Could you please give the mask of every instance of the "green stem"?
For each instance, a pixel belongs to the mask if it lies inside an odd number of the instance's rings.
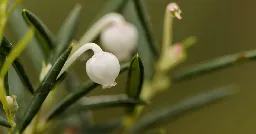
[[[164,19],[163,30],[163,42],[161,54],[159,58],[158,65],[155,67],[159,67],[156,70],[154,75],[152,81],[143,83],[142,92],[140,96],[141,99],[148,102],[158,93],[163,91],[169,87],[170,87],[170,83],[167,77],[166,76],[166,70],[161,69],[159,66],[161,64],[164,62],[165,62],[166,57],[166,53],[168,52],[169,47],[172,43],[172,36],[173,30],[172,26],[173,18],[169,12],[168,8],[166,8]],[[124,131],[128,130],[133,124],[139,116],[143,110],[145,106],[137,106],[135,111],[133,114],[125,116],[123,122]],[[137,5],[139,4],[135,2],[139,2],[139,0],[134,0],[135,7]]]
[[[6,95],[4,85],[4,80],[1,76],[0,79],[0,99],[2,103],[3,107],[4,110],[8,121],[10,123],[11,127],[9,130],[9,133],[11,133],[13,129],[14,129],[16,125],[14,121],[14,116],[11,111],[8,104],[6,97]]]
[[[109,13],[107,14],[101,18],[91,26],[76,44],[75,44],[73,49],[71,53],[72,53],[76,51],[82,46],[85,44],[90,42],[96,38],[104,28],[108,26],[112,23],[114,22],[118,23],[122,23],[125,22],[124,18],[120,14],[114,13]]]
[[[6,25],[7,17],[6,13],[8,0],[1,0],[0,3],[0,46],[3,38],[3,37],[5,25]]]
[[[162,48],[161,52],[162,54],[161,58],[164,58],[164,56],[167,52],[169,47],[172,43],[172,38],[173,34],[172,36],[173,26],[173,18],[169,12],[168,8],[166,8],[164,17],[163,32],[163,37]]]
[[[4,78],[4,77],[8,71],[9,67],[11,66],[14,61],[24,49],[27,45],[29,41],[30,41],[34,34],[34,29],[32,28],[30,29],[29,29],[27,33],[22,40],[20,40],[16,46],[17,47],[14,47],[12,51],[11,51],[7,57],[7,58],[1,69],[0,73],[0,77],[3,78]]]

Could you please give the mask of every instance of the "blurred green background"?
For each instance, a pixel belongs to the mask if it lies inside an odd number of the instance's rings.
[[[212,105],[185,115],[173,121],[163,128],[167,128],[167,133],[184,134],[226,134],[230,133],[235,134],[248,134],[256,132],[256,107],[255,109],[256,95],[255,70],[256,64],[252,61],[213,73],[177,84],[173,84],[171,89],[167,92],[160,94],[153,99],[151,105],[147,108],[145,112],[151,111],[160,107],[172,104],[182,99],[210,89],[230,84],[238,84],[240,89],[240,93],[220,103]],[[174,29],[174,41],[180,41],[189,36],[193,35],[197,37],[198,41],[188,52],[188,58],[186,62],[178,66],[175,70],[216,57],[256,48],[256,19],[254,16],[256,10],[255,6],[256,2],[252,0],[246,0],[242,1],[236,0],[179,0],[178,3],[182,10],[183,19],[181,21],[175,20]],[[81,36],[92,23],[103,6],[109,0],[24,0],[23,6],[40,17],[51,30],[52,32],[56,34],[62,22],[76,3],[82,4],[82,14],[78,29],[77,38],[78,40]],[[160,46],[162,36],[162,26],[165,7],[168,3],[173,1],[167,0],[145,0],[151,18],[154,34]],[[118,116],[122,116],[122,109],[108,109],[105,111],[95,111],[96,120],[103,121]],[[124,92],[125,81],[119,81],[126,76],[124,75],[118,79],[118,86],[113,89],[103,90],[97,90],[91,95],[100,94],[114,94]],[[85,63],[81,62],[77,62],[75,69],[85,73],[79,73],[82,80],[86,78],[85,67]],[[38,74],[35,74],[35,70],[28,70],[32,78],[37,79]],[[29,68],[31,64],[29,60],[25,60],[24,65]],[[11,37],[13,32],[9,28],[7,32]],[[30,55],[23,55],[23,60],[28,59]]]

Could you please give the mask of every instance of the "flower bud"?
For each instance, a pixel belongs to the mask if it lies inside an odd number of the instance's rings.
[[[103,47],[108,51],[112,53],[117,56],[117,58],[121,61],[129,60],[129,57],[130,59],[132,53],[136,47],[137,44],[138,34],[137,28],[132,24],[127,22],[122,22],[124,23],[114,23],[103,30],[100,37],[101,42]]]
[[[181,15],[180,15],[182,12],[179,7],[176,3],[170,3],[167,7],[169,11],[170,11],[172,16],[178,18],[179,20],[182,19]]]
[[[47,64],[46,66],[45,62],[42,62],[42,68],[41,72],[39,76],[39,80],[42,81],[43,81],[44,78],[47,74],[50,69],[51,69],[52,65],[51,64]]]
[[[18,109],[19,107],[16,101],[16,97],[14,96],[6,96],[6,99],[9,107],[11,111],[11,112],[15,113]]]
[[[86,66],[86,71],[90,79],[96,83],[101,84],[103,89],[105,88],[109,88],[116,85],[116,84],[115,80],[118,75],[120,71],[120,65],[118,60],[115,55],[112,54],[107,52],[99,52],[101,53],[96,53],[87,61]]]
[[[172,46],[170,46],[167,52],[164,56],[164,58],[160,65],[160,68],[163,70],[167,70],[172,68],[183,61],[186,57],[186,54],[184,48],[182,44],[177,43]]]

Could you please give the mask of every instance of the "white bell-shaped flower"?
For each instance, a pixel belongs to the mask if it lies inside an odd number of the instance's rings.
[[[122,22],[124,23],[114,23],[103,30],[100,37],[101,42],[103,47],[108,51],[112,53],[117,56],[117,58],[121,61],[129,60],[129,57],[130,59],[132,53],[136,47],[138,38],[138,32],[136,27],[132,24],[127,22]]]
[[[99,53],[96,53],[87,61],[86,66],[86,71],[90,79],[96,83],[102,84],[103,88],[109,88],[116,85],[116,84],[115,80],[118,75],[120,71],[120,65],[118,60],[115,55],[112,54],[107,52],[103,52]]]
[[[72,55],[68,58],[58,76],[58,77],[62,75],[70,66],[74,61],[86,51],[90,49],[93,50],[94,54],[87,62],[86,65],[86,71],[90,79],[96,83],[101,84],[103,89],[105,88],[109,88],[116,85],[115,79],[116,79],[120,71],[120,65],[118,60],[116,56],[111,53],[106,52],[102,51],[102,50],[97,44],[93,43],[86,43],[81,47]]]

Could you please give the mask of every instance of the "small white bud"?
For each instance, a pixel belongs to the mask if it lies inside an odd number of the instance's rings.
[[[163,70],[167,70],[172,68],[183,61],[186,57],[185,49],[184,48],[182,44],[176,43],[178,44],[175,44],[169,47],[166,54],[164,59],[162,60],[165,62],[161,62],[160,67]]]
[[[51,69],[52,65],[51,64],[47,64],[46,66],[45,62],[42,62],[42,69],[39,76],[39,80],[42,81],[43,81],[44,78],[47,74],[50,69]]]
[[[12,112],[15,113],[19,108],[19,107],[16,100],[16,96],[6,96],[6,99],[9,107]]]
[[[167,7],[167,8],[171,13],[172,16],[178,18],[180,21],[182,18],[180,14],[182,13],[182,12],[178,5],[175,3],[170,3]]]
[[[61,71],[58,76],[58,77],[67,69],[68,69],[71,64],[80,56],[86,51],[90,49],[93,50],[94,54],[87,62],[86,65],[86,71],[90,79],[96,83],[101,84],[103,89],[105,88],[109,88],[116,85],[116,84],[115,80],[118,75],[120,71],[120,65],[118,60],[116,56],[110,53],[102,51],[102,50],[97,44],[93,43],[86,43],[81,47],[72,55],[68,59],[65,63]]]
[[[117,58],[121,61],[129,60],[129,57],[130,59],[132,53],[136,47],[137,44],[138,34],[137,28],[132,24],[127,22],[122,22],[124,23],[114,23],[106,28],[105,28],[101,34],[100,39],[103,47],[108,51],[112,53],[117,56]]]

